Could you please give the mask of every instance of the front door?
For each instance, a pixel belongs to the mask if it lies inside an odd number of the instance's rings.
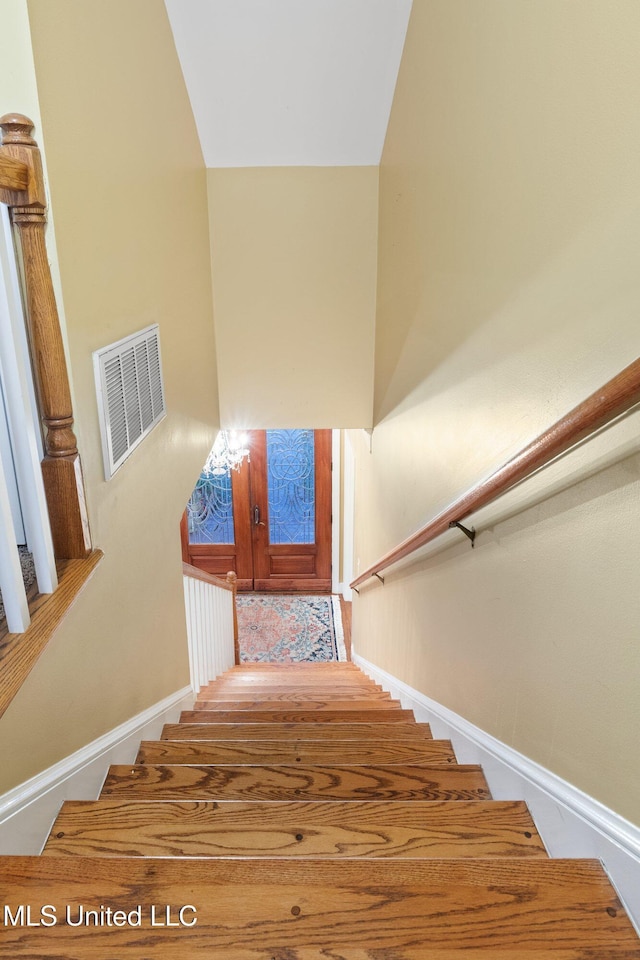
[[[201,476],[184,515],[182,526],[183,554],[186,561],[220,577],[234,569],[240,590],[326,592],[331,591],[331,431],[293,430],[250,431],[249,438],[250,460],[228,475],[213,477]]]

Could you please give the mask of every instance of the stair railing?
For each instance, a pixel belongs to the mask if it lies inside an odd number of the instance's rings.
[[[41,464],[56,559],[85,559],[91,548],[80,460],[73,425],[73,411],[62,336],[45,241],[46,215],[46,197],[40,152],[32,136],[33,122],[21,114],[8,114],[0,118],[2,137],[0,148],[0,202],[8,206],[12,223],[20,245],[27,320],[27,332],[43,434],[44,456]]]
[[[239,653],[236,602],[237,578],[234,572],[228,573],[226,579],[219,578],[189,564],[183,562],[183,575],[191,680],[194,692],[239,662]]]
[[[462,521],[481,508],[489,504],[573,447],[623,415],[640,403],[640,357],[538,436],[487,478],[462,495],[429,522],[382,557],[355,578],[350,585],[357,592],[357,587],[372,577],[382,580],[381,574],[384,570],[435,539],[453,527],[457,527],[473,541],[476,533],[463,526]]]
[[[57,586],[57,576],[38,447],[37,422],[32,414],[28,356],[22,350],[21,331],[22,317],[17,266],[13,252],[11,228],[4,210],[0,210],[0,546],[0,585],[7,628],[10,633],[23,633],[31,623],[17,543],[28,543],[38,589],[41,594],[52,594]]]
[[[77,595],[101,559],[102,553],[91,546],[80,459],[74,429],[70,387],[63,341],[45,241],[47,207],[41,155],[32,134],[33,122],[19,113],[0,116],[0,226],[0,265],[3,275],[0,324],[0,359],[11,450],[5,445],[4,472],[0,484],[0,579],[7,616],[0,629],[0,716],[6,709]],[[16,533],[8,509],[4,478],[13,489],[17,485],[28,548],[33,556],[38,592],[48,597],[28,607],[16,545]],[[20,283],[15,263],[14,242],[19,252]],[[33,398],[29,374],[33,373]]]

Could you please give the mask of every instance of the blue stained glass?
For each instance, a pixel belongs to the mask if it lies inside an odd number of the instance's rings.
[[[187,514],[189,542],[193,544],[234,544],[234,529],[231,480],[230,472],[220,475],[209,476],[202,473],[187,506]]]
[[[315,542],[315,477],[314,430],[267,430],[267,459],[269,534],[271,544],[303,544]]]

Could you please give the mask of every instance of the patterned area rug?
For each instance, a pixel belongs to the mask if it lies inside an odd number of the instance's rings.
[[[346,660],[339,599],[331,596],[239,594],[237,599],[240,658],[242,662],[302,662]]]

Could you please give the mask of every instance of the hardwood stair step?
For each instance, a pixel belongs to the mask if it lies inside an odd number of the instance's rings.
[[[260,683],[238,682],[228,683],[210,683],[200,689],[200,696],[214,700],[233,700],[241,696],[254,694],[255,699],[264,698],[273,699],[281,696],[288,697],[296,693],[305,697],[318,695],[320,699],[330,693],[343,699],[353,695],[357,698],[371,697],[381,699],[391,696],[388,691],[372,684],[360,683],[342,683],[337,680],[327,680],[322,683],[317,680],[312,681],[294,680],[289,683]]]
[[[325,687],[315,687],[306,690],[300,687],[293,686],[283,692],[281,686],[276,690],[254,687],[240,690],[236,687],[218,691],[214,690],[208,690],[202,691],[198,694],[197,703],[218,702],[222,700],[240,702],[247,701],[286,704],[292,701],[319,700],[333,700],[343,702],[355,701],[369,703],[394,703],[400,705],[400,700],[392,700],[390,694],[380,691],[355,690],[351,687],[341,688],[331,687],[328,683]]]
[[[17,960],[90,960],[125,957],[129,960],[288,960],[319,960],[323,957],[350,960],[551,960],[640,960],[640,942],[598,860],[497,859],[447,860],[214,860],[150,858],[38,857],[8,856],[0,859],[0,888],[11,893],[7,905],[32,904],[36,918],[42,904],[51,904],[63,921],[67,905],[76,920],[80,903],[86,908],[141,909],[141,925],[71,927],[65,921],[49,927],[0,926],[0,955]],[[164,921],[166,904],[171,906],[170,920],[178,922],[177,906],[194,905],[198,925],[151,927],[151,906]],[[194,920],[193,912],[185,908],[184,921]]]
[[[266,723],[277,722],[288,723],[299,722],[325,723],[348,722],[407,722],[415,719],[412,711],[398,708],[382,710],[378,709],[327,710],[315,711],[304,708],[293,708],[283,707],[283,710],[247,711],[183,711],[180,715],[180,723],[188,723],[225,722],[229,723],[240,722],[249,717],[252,723],[262,722]]]
[[[213,690],[207,688],[201,689],[197,696],[196,700],[229,700],[238,701],[261,700],[285,703],[292,700],[322,700],[333,699],[342,701],[353,700],[376,702],[386,702],[393,699],[388,692],[360,690],[356,688],[329,684],[311,686],[292,685],[285,690],[281,687],[269,689],[251,686],[240,690],[237,687]]]
[[[340,724],[293,722],[251,723],[244,717],[244,722],[222,723],[218,722],[200,723],[195,721],[164,725],[161,735],[161,740],[285,740],[326,741],[341,740],[386,740],[394,742],[420,741],[433,739],[429,724],[411,721],[388,723],[344,722]]]
[[[217,679],[246,675],[250,673],[262,673],[286,675],[290,673],[309,674],[315,673],[319,675],[330,672],[342,675],[351,675],[371,679],[370,675],[352,660],[294,661],[289,660],[281,662],[269,660],[244,660],[240,663],[233,665],[213,679]]]
[[[240,683],[265,683],[270,684],[300,682],[329,682],[365,684],[375,686],[382,686],[378,682],[356,668],[349,670],[338,664],[334,670],[319,670],[310,665],[308,669],[299,664],[281,665],[274,665],[270,671],[266,664],[256,669],[247,669],[242,665],[209,681],[209,684]]]
[[[333,802],[202,802],[104,800],[64,802],[43,851],[44,855],[102,856],[276,857],[371,857],[418,859],[452,857],[547,857],[546,851],[524,802],[491,801]]]
[[[312,686],[326,684],[334,684],[341,686],[369,687],[378,690],[384,690],[383,686],[363,673],[350,673],[346,674],[332,673],[306,673],[302,671],[295,671],[287,674],[252,671],[241,673],[234,676],[221,676],[209,681],[208,686],[213,687],[236,686],[243,687],[252,685],[273,687],[278,686],[290,687],[295,684]]]
[[[484,800],[492,798],[482,770],[478,765],[379,765],[357,766],[342,765],[250,766],[176,765],[162,764],[111,765],[99,798],[121,798],[159,800],[334,800],[364,799],[375,800]]]
[[[208,685],[236,684],[241,685],[262,684],[266,685],[317,684],[365,685],[385,689],[382,685],[356,668],[344,672],[340,664],[336,670],[301,669],[295,664],[283,665],[283,668],[271,669],[265,664],[260,669],[246,670],[242,666],[234,668],[237,672],[223,674],[212,680],[208,681]]]
[[[292,765],[302,764],[339,765],[455,763],[456,759],[450,740],[432,740],[407,744],[384,741],[370,741],[366,742],[340,741],[321,743],[297,741],[269,741],[247,742],[232,741],[213,743],[200,741],[192,742],[163,740],[141,742],[135,763],[169,764]]]
[[[292,709],[309,711],[314,710],[348,710],[353,711],[373,709],[377,710],[402,709],[399,701],[385,700],[372,700],[310,699],[276,700],[253,700],[249,699],[237,701],[213,700],[197,700],[193,707],[194,711],[223,711],[250,710],[262,712],[269,711],[279,711]]]

